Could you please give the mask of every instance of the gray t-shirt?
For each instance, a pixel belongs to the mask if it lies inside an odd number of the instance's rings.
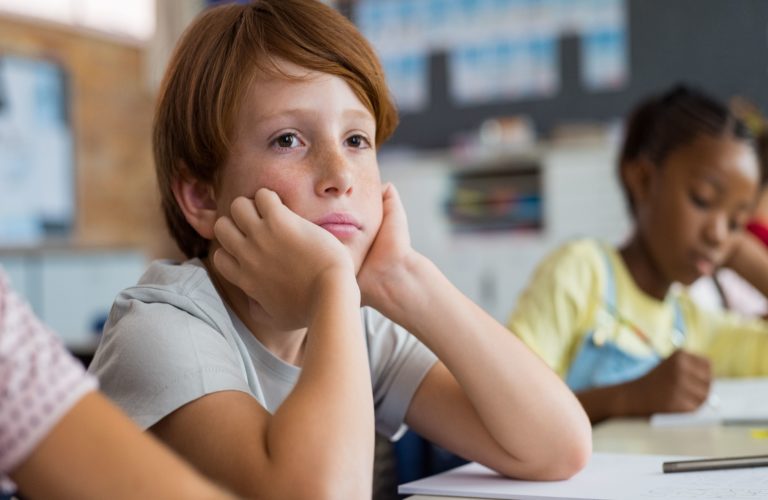
[[[181,264],[159,261],[152,264],[137,285],[121,292],[112,307],[101,342],[88,370],[99,378],[101,389],[143,428],[147,429],[178,408],[207,394],[225,390],[236,390],[251,394],[269,413],[274,413],[296,384],[301,369],[277,358],[258,341],[230,308],[225,305],[212,283],[206,269],[197,258]],[[373,309],[364,307],[361,312],[370,365],[377,431],[391,439],[397,435],[416,389],[436,360],[434,354],[408,332]]]

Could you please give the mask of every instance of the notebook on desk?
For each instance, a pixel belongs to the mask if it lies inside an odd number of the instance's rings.
[[[697,411],[680,413],[664,413],[654,414],[650,420],[651,426],[679,426],[702,425],[743,425],[768,426],[768,377],[751,378],[716,379],[713,383],[709,399]]]
[[[399,494],[411,494],[496,499],[541,500],[573,499],[580,500],[657,500],[725,499],[734,500],[768,498],[768,468],[722,470],[673,474],[663,474],[662,469],[663,462],[677,459],[669,456],[595,453],[586,468],[569,480],[563,481],[522,481],[505,478],[476,463],[469,464],[438,475],[404,484],[399,487]]]

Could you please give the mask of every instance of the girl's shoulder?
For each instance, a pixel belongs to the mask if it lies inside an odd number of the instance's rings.
[[[540,265],[538,272],[550,273],[562,279],[575,280],[582,284],[586,281],[601,281],[604,277],[604,270],[607,264],[616,252],[614,248],[598,240],[590,238],[580,238],[566,242],[550,253]]]

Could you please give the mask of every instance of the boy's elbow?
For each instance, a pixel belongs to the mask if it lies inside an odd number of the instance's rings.
[[[592,452],[591,433],[589,433],[590,438],[575,440],[567,449],[559,450],[554,454],[553,465],[549,471],[550,477],[544,478],[546,480],[564,480],[570,478],[582,470],[589,462]]]
[[[569,439],[561,440],[561,445],[555,447],[551,456],[552,466],[549,471],[550,477],[545,478],[549,480],[561,480],[568,479],[582,470],[588,463],[592,454],[592,430],[588,420],[584,417],[582,425],[575,427],[569,435]]]
[[[313,477],[305,477],[299,480],[295,475],[286,489],[286,494],[279,495],[274,498],[288,498],[322,500],[333,500],[351,498],[372,498],[372,478],[368,475],[367,482],[359,477],[345,476],[338,476],[323,474],[318,474]],[[261,495],[247,498],[261,498]]]
[[[521,467],[521,462],[510,463],[506,470],[497,470],[501,473],[510,477],[526,480],[547,481],[567,480],[582,470],[589,462],[592,452],[591,427],[587,432],[581,433],[567,440],[558,440],[557,444],[543,448],[542,452],[524,462]]]

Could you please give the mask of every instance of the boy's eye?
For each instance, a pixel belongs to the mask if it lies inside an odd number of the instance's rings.
[[[275,145],[281,148],[287,149],[296,147],[300,145],[298,137],[293,133],[287,133],[279,136],[274,140]]]
[[[362,134],[356,134],[349,137],[346,142],[350,146],[354,148],[366,148],[370,147],[370,143]]]

